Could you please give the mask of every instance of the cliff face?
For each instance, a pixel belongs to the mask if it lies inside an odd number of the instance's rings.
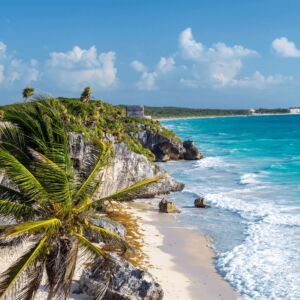
[[[125,143],[114,143],[114,155],[106,168],[98,174],[98,180],[103,182],[99,187],[99,188],[97,197],[106,196],[146,178],[157,176],[161,176],[164,178],[159,182],[148,187],[140,197],[149,198],[159,194],[165,194],[174,191],[178,191],[183,189],[183,184],[177,182],[165,171],[161,169],[156,165],[152,163],[143,155],[132,152]],[[71,134],[70,137],[71,151],[71,155],[75,162],[75,164],[78,168],[82,168],[89,159],[92,154],[93,150],[92,146],[89,145],[84,142],[82,134]]]
[[[197,160],[203,157],[192,141],[185,141],[183,142],[179,141],[175,141],[168,137],[163,135],[158,132],[153,132],[146,129],[146,127],[141,124],[139,127],[140,130],[132,135],[144,146],[142,147],[148,148],[155,156],[157,161],[182,160],[182,159],[189,160]]]

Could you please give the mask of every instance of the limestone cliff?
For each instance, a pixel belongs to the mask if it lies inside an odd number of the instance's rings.
[[[106,196],[119,190],[127,187],[143,179],[155,176],[161,176],[164,178],[159,182],[148,187],[140,197],[149,198],[159,194],[165,194],[174,191],[178,191],[183,189],[183,184],[177,182],[165,171],[158,166],[151,162],[143,155],[134,152],[129,149],[125,143],[114,143],[114,154],[108,166],[103,171],[98,174],[98,178],[102,181],[98,191],[99,196]],[[81,134],[71,134],[70,137],[71,155],[74,160],[75,164],[78,168],[82,168],[89,159],[92,154],[93,150],[92,146],[84,142],[84,136]]]

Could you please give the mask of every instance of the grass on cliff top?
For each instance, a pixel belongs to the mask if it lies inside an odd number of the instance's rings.
[[[150,131],[155,133],[159,133],[175,141],[179,140],[175,133],[162,126],[159,121],[149,119],[133,118],[127,118],[125,109],[123,107],[112,105],[100,100],[95,100],[85,103],[76,98],[67,98],[61,97],[57,99],[60,103],[61,115],[67,126],[71,132],[79,133],[83,133],[88,142],[98,143],[108,135],[113,135],[116,141],[126,143],[132,151],[145,155],[150,161],[154,161],[155,157],[151,151],[143,147],[140,143],[132,134],[138,132],[141,126]],[[23,106],[30,106],[32,102],[27,103],[19,103],[0,107],[0,117],[5,119],[5,111],[9,108],[14,107],[21,110]],[[38,99],[34,101],[47,101],[47,99]]]

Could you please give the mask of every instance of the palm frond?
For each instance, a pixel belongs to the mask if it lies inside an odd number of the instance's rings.
[[[81,206],[82,202],[86,197],[90,197],[94,192],[96,187],[95,178],[100,169],[101,169],[107,165],[109,156],[111,155],[111,147],[104,143],[101,143],[100,150],[100,154],[98,158],[97,162],[95,166],[89,174],[78,190],[74,196],[74,198],[77,203],[77,207]]]
[[[15,225],[10,226],[5,230],[4,235],[6,237],[12,237],[17,236],[21,234],[28,233],[33,233],[37,232],[41,230],[48,232],[56,232],[59,228],[61,226],[61,222],[60,220],[56,218],[52,218],[52,219],[34,221],[30,222],[27,222]]]
[[[28,251],[22,256],[11,266],[4,272],[1,274],[0,279],[0,297],[10,290],[19,278],[23,271],[27,269],[37,258],[42,251],[44,247],[43,247],[48,237],[44,237],[35,245]]]
[[[26,272],[26,284],[23,288],[18,294],[17,300],[30,300],[34,299],[37,292],[40,286],[43,277],[43,273],[45,268],[45,259],[43,258],[41,259],[37,259],[32,266],[30,266]]]
[[[5,199],[15,202],[13,201],[26,202],[30,199],[26,199],[26,198],[23,194],[18,191],[7,186],[3,185],[0,184],[0,199]]]
[[[50,159],[41,153],[31,149],[31,152],[37,161],[36,168],[34,172],[35,177],[37,178],[44,188],[49,196],[51,202],[59,203],[61,208],[67,213],[72,207],[73,199],[72,200],[73,183],[72,179],[68,177],[64,170],[60,166]]]
[[[82,247],[87,251],[94,256],[107,257],[106,253],[103,250],[96,246],[82,235],[76,233],[73,235],[75,235],[79,242]]]
[[[47,198],[47,194],[43,187],[37,179],[20,161],[7,151],[3,149],[0,149],[0,166],[5,172],[6,176],[14,182],[18,187],[21,193],[23,192],[26,196],[32,200],[41,201],[41,200],[45,201]]]
[[[70,294],[72,282],[76,266],[78,253],[79,247],[79,243],[77,239],[73,244],[71,250],[68,252],[66,269],[64,278],[63,283],[63,290],[64,296],[67,300],[68,299],[70,298]]]
[[[92,235],[93,236],[98,240],[102,241],[106,246],[109,246],[120,250],[124,253],[129,250],[133,252],[133,248],[122,238],[118,235],[104,228],[99,227],[94,225],[91,225],[87,227],[87,231],[91,231]]]
[[[29,157],[27,153],[26,145],[23,133],[17,126],[8,122],[2,122],[1,121],[0,126],[1,146],[5,149],[11,153],[13,153],[24,161],[28,161]]]
[[[8,217],[12,217],[16,219],[17,220],[22,219],[26,219],[29,217],[33,217],[36,212],[32,207],[27,205],[15,202],[13,202],[6,200],[0,200],[0,215],[2,215]]]
[[[78,208],[78,211],[81,212],[85,210],[90,208],[90,207],[106,201],[125,201],[130,200],[138,196],[142,193],[145,188],[151,184],[158,182],[163,177],[157,176],[140,181],[128,187],[108,196],[83,205]]]

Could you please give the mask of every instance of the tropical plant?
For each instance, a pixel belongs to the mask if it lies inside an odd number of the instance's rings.
[[[83,103],[88,103],[90,101],[92,94],[92,90],[90,86],[89,86],[85,88],[82,93],[80,98]]]
[[[28,86],[24,88],[22,93],[24,101],[25,102],[27,102],[28,99],[34,95],[34,88],[29,86]]]
[[[8,179],[11,185],[0,185],[0,216],[6,218],[10,224],[1,226],[0,231],[0,247],[9,247],[18,245],[25,242],[29,247],[22,256],[0,275],[0,297],[13,294],[12,299],[33,299],[41,283],[44,271],[46,272],[49,289],[48,299],[58,298],[63,299],[69,298],[72,281],[80,251],[83,258],[90,259],[100,257],[109,264],[114,261],[109,254],[111,250],[121,254],[130,248],[126,241],[114,233],[93,224],[93,216],[96,207],[104,209],[107,202],[125,200],[137,194],[146,186],[161,179],[157,177],[144,180],[129,187],[103,198],[95,198],[95,192],[98,188],[101,180],[101,169],[107,165],[111,154],[110,144],[100,143],[98,151],[93,154],[83,170],[75,171],[69,152],[69,137],[60,113],[61,109],[59,102],[53,99],[45,102],[35,102],[21,111],[14,108],[5,112],[5,119],[13,123],[6,122],[1,124],[0,167]],[[91,236],[96,236],[101,243],[96,245],[89,240]],[[99,290],[99,300],[103,294],[103,290]]]

